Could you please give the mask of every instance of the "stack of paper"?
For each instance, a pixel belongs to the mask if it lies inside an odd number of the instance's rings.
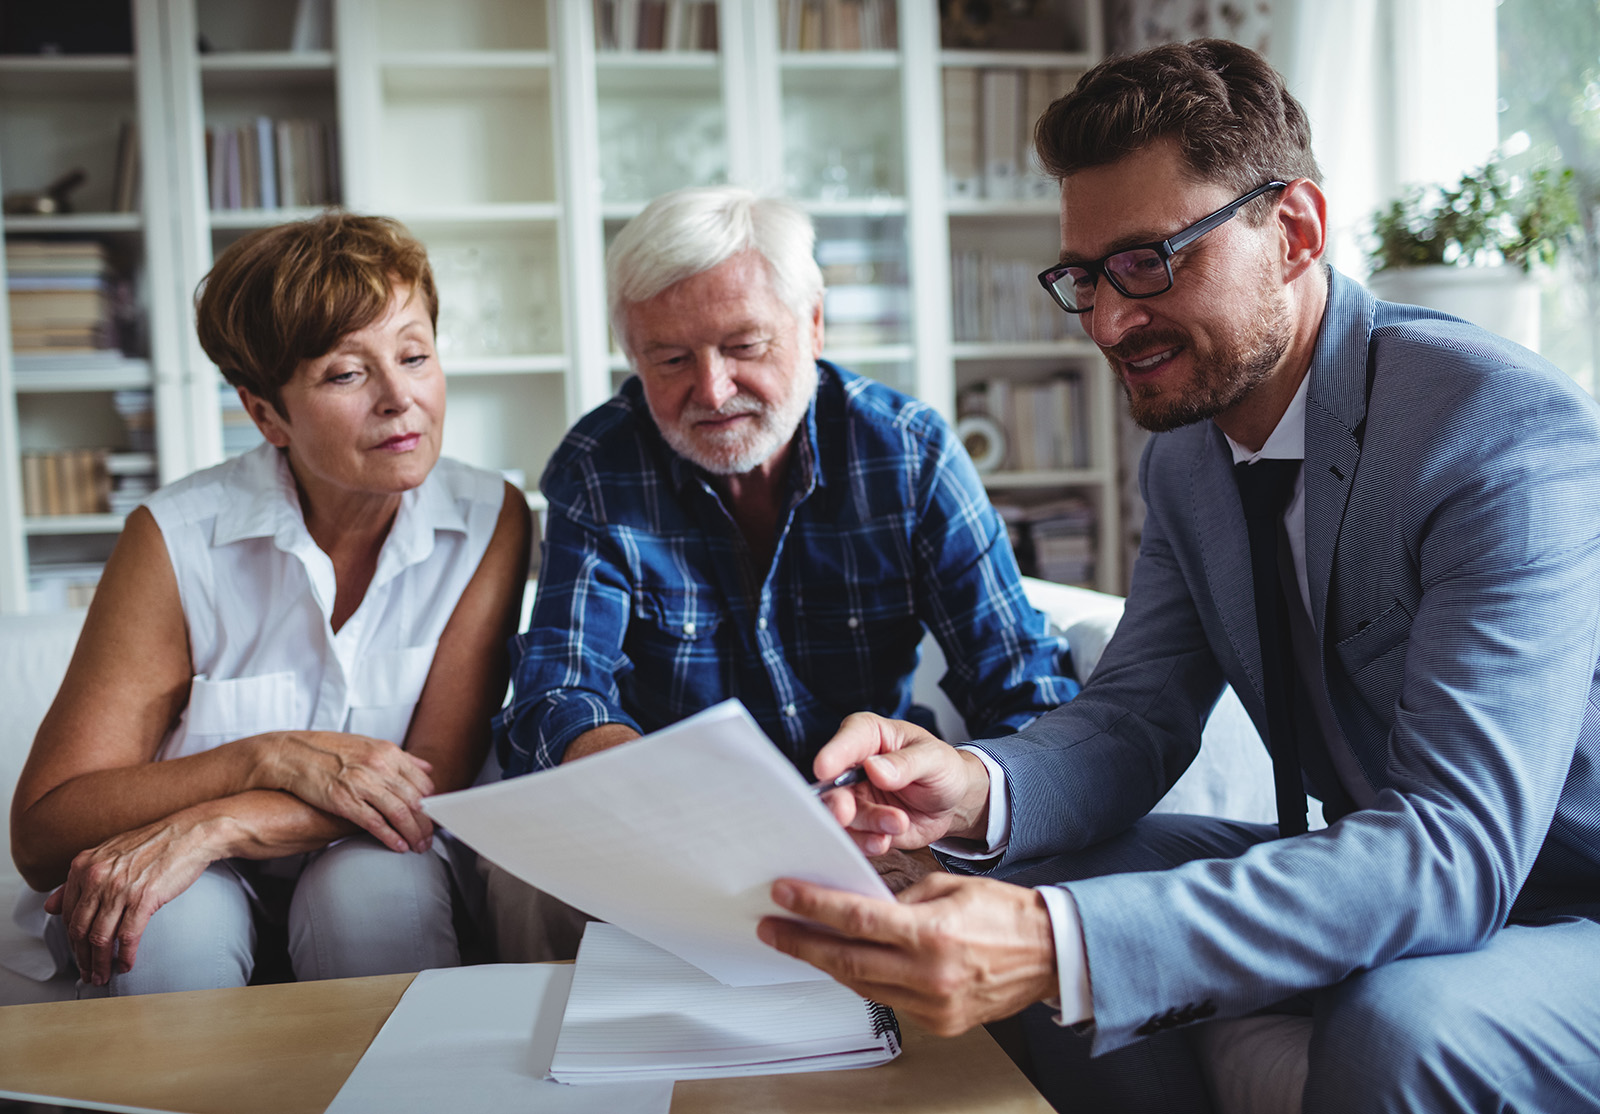
[[[550,1070],[554,1079],[570,1084],[615,1083],[788,1073],[873,1066],[893,1059],[900,1051],[899,1032],[892,1012],[831,981],[729,987],[675,956],[609,924],[594,922],[587,925]]]

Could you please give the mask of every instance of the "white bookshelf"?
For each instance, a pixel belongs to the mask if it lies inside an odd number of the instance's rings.
[[[90,172],[78,212],[65,216],[6,216],[5,237],[100,238],[131,260],[146,342],[125,367],[86,367],[55,377],[14,369],[9,346],[0,346],[0,611],[26,610],[30,573],[103,561],[121,517],[22,515],[21,453],[86,444],[120,451],[111,392],[141,387],[153,391],[154,455],[162,483],[223,458],[218,378],[193,339],[191,296],[217,253],[247,231],[317,213],[316,205],[213,209],[207,173],[206,128],[238,127],[259,118],[317,120],[337,131],[334,172],[346,207],[400,217],[428,246],[441,292],[440,351],[450,382],[445,452],[520,477],[532,500],[546,459],[570,423],[609,396],[626,372],[608,337],[602,261],[607,240],[654,195],[679,186],[730,181],[796,197],[814,217],[824,252],[868,254],[877,291],[834,293],[825,356],[919,396],[953,419],[958,389],[984,376],[1026,380],[1079,368],[1090,409],[1090,468],[993,471],[985,480],[997,499],[1085,495],[1100,518],[1096,587],[1120,589],[1112,386],[1086,340],[1003,342],[955,335],[950,253],[968,244],[1004,245],[1036,270],[1056,256],[1054,199],[949,198],[945,188],[943,82],[947,69],[1083,69],[1100,54],[1099,0],[1057,0],[1081,40],[1072,52],[945,49],[931,0],[896,0],[894,46],[868,50],[782,50],[779,0],[724,0],[716,6],[716,49],[598,49],[595,0],[331,0],[331,24],[309,50],[293,50],[295,4],[285,0],[130,0],[137,38],[127,56],[0,57],[0,187],[35,187],[82,161]],[[133,114],[141,123],[143,200],[137,212],[113,213],[96,196],[113,171],[119,119]]]

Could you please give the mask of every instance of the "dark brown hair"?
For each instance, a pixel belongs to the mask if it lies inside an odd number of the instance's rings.
[[[197,332],[201,346],[231,385],[243,387],[280,409],[281,391],[301,361],[322,356],[342,337],[381,318],[397,285],[407,285],[424,298],[432,324],[437,325],[438,298],[425,249],[401,223],[390,218],[329,211],[314,218],[251,232],[224,250],[196,292]]]
[[[1107,59],[1088,71],[1070,92],[1053,103],[1035,124],[1034,140],[1044,168],[1057,180],[1078,171],[1107,164],[1164,139],[1175,142],[1187,167],[1200,182],[1227,185],[1240,195],[1273,179],[1307,178],[1320,184],[1321,173],[1312,153],[1310,127],[1304,110],[1288,91],[1279,75],[1258,52],[1228,40],[1203,39],[1181,44],[1166,44],[1136,54]],[[1257,220],[1270,209],[1253,205]]]

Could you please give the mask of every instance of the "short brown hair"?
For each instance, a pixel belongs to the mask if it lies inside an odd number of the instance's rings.
[[[1240,195],[1271,180],[1307,178],[1320,184],[1321,172],[1312,153],[1310,127],[1304,110],[1288,91],[1276,70],[1257,52],[1228,40],[1203,39],[1181,44],[1167,44],[1134,54],[1105,60],[1087,72],[1070,92],[1053,103],[1035,124],[1034,139],[1043,167],[1056,179],[1113,162],[1164,139],[1175,142],[1187,167],[1199,181],[1227,185]]]
[[[407,285],[424,297],[432,324],[437,325],[438,296],[424,247],[401,223],[390,218],[329,211],[314,218],[254,231],[232,244],[221,255],[196,292],[197,328],[199,343],[230,384],[247,389],[279,408],[281,392],[302,360],[318,358],[332,349],[340,338],[379,319],[390,302],[394,285]]]

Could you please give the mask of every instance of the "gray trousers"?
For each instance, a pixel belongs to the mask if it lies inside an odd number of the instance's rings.
[[[1303,1109],[1307,1114],[1433,1111],[1600,1111],[1600,920],[1600,904],[1542,910],[1536,919],[1510,924],[1475,952],[1406,958],[1357,974],[1281,1007],[1287,1012],[1310,1012],[1313,1025]],[[1189,1034],[1195,1029],[1171,1031],[1091,1060],[1088,1039],[1055,1025],[1039,1005],[1022,1015],[1037,1083],[1058,1111],[1210,1111],[1211,1103]],[[1193,859],[1232,857],[1276,833],[1275,828],[1204,817],[1152,814],[1127,832],[1081,852],[1023,863],[1003,873],[1006,881],[1034,886],[1121,872],[1162,869]]]
[[[320,851],[267,864],[215,862],[183,893],[155,913],[143,934],[132,971],[113,975],[105,988],[77,984],[80,998],[243,986],[249,982],[256,963],[256,913],[287,919],[289,956],[295,979],[304,980],[400,973],[460,965],[460,955],[454,927],[450,866],[436,852],[392,852],[367,835],[347,839]],[[259,871],[271,871],[274,866],[294,884],[286,909],[263,909],[246,878]],[[45,935],[53,953],[72,967],[61,918],[51,917]]]

